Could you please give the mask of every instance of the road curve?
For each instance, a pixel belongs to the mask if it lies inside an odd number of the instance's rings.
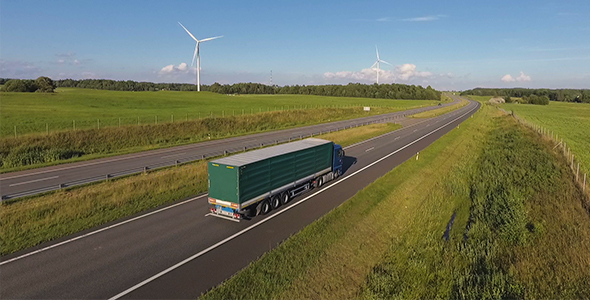
[[[329,131],[371,122],[389,122],[401,120],[407,115],[439,108],[438,105],[420,108],[387,114],[302,127],[217,140],[117,156],[15,172],[0,174],[0,183],[1,199],[9,199],[32,195],[65,187],[103,180],[109,178],[142,172],[146,166],[153,168],[161,167],[194,160],[206,157],[221,155],[224,151],[235,152],[276,143]],[[455,101],[442,106],[447,106],[456,103]]]
[[[468,118],[480,107],[479,103],[471,101],[467,106],[433,119],[428,119],[416,124],[347,148],[345,165],[349,168],[340,179],[294,199],[290,204],[265,216],[238,223],[212,217],[206,217],[207,205],[205,195],[183,200],[159,209],[137,215],[27,250],[3,257],[0,263],[0,298],[57,298],[64,299],[97,298],[167,299],[194,298],[226,279],[264,253],[342,203],[369,184],[420,151]]]

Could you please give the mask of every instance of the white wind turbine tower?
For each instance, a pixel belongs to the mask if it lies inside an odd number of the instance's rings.
[[[196,41],[196,45],[191,66],[194,65],[195,61],[195,56],[197,65],[196,68],[197,84],[196,82],[197,87],[197,91],[200,91],[200,61],[199,46],[201,42],[204,42],[212,40],[223,37],[224,36],[218,36],[199,40],[195,38],[193,34],[186,29],[180,22],[178,22],[181,27]]]
[[[379,80],[380,66],[380,62],[384,63],[391,66],[391,64],[385,61],[380,59],[379,53],[376,45],[376,51],[377,59],[375,63],[370,67],[373,68],[376,66],[377,74],[377,84],[379,84]]]

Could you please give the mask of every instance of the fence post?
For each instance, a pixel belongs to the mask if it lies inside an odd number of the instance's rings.
[[[577,166],[576,177],[576,181],[578,181],[579,177],[579,171],[580,165],[578,162]]]
[[[155,124],[157,124],[158,123],[157,114],[155,117]]]
[[[583,187],[583,193],[585,191],[586,183],[586,173],[584,174]]]

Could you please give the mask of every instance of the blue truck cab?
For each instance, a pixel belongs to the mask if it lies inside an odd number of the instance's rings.
[[[335,144],[334,143],[333,164],[332,162],[333,172],[336,178],[337,177],[343,173],[343,159],[345,155],[345,153],[341,145]]]

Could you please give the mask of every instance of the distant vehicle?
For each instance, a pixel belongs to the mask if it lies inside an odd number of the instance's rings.
[[[314,187],[320,187],[325,183],[339,177],[343,172],[343,158],[345,153],[341,146],[330,141],[314,138],[303,140],[213,160],[208,163],[209,193],[207,202],[211,205],[210,211],[213,215],[237,220],[266,214],[282,205],[286,204],[293,198]]]

